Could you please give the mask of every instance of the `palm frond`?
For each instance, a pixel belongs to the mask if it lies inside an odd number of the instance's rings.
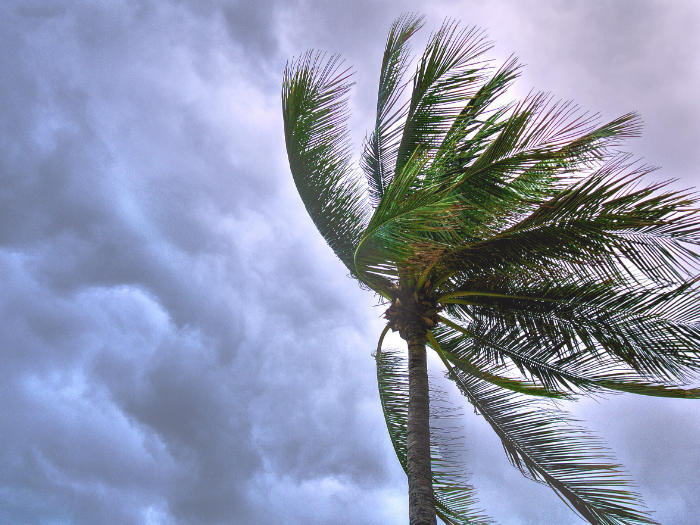
[[[429,263],[428,248],[432,248],[436,257],[444,251],[444,246],[450,246],[460,227],[459,212],[460,205],[458,197],[452,196],[435,186],[416,189],[413,185],[421,176],[428,160],[427,154],[422,149],[418,149],[388,186],[384,197],[377,207],[359,244],[355,254],[356,270],[361,279],[369,284],[377,278],[386,277],[398,284],[398,274],[418,274],[423,267]]]
[[[467,240],[464,247],[445,256],[445,266],[457,272],[491,268],[493,272],[510,267],[523,271],[554,266],[581,268],[598,278],[619,280],[629,276],[665,283],[679,282],[690,276],[700,265],[700,253],[692,247],[700,245],[700,218],[695,209],[699,199],[688,192],[665,191],[665,182],[638,189],[638,179],[650,170],[623,156],[614,159],[585,179],[559,192],[552,198],[538,204],[533,212],[522,215],[505,230],[482,239]]]
[[[431,423],[431,465],[433,477],[433,489],[437,515],[448,525],[486,525],[494,522],[474,507],[478,504],[473,488],[466,479],[464,470],[460,469],[461,464],[449,450],[453,445],[451,437],[441,434],[437,426]],[[408,370],[405,352],[382,350],[382,343],[388,327],[381,334],[376,353],[378,387],[383,411],[390,438],[398,459],[404,470],[407,471],[407,429],[408,407]],[[430,416],[435,417],[434,408]],[[434,396],[433,389],[430,396]]]
[[[527,477],[550,486],[571,508],[591,523],[601,525],[638,525],[655,523],[644,509],[641,498],[629,488],[629,482],[600,442],[553,405],[536,404],[529,398],[505,391],[453,367],[443,355],[443,362],[447,368],[449,377],[499,436],[510,462]]]
[[[347,115],[347,95],[351,86],[349,70],[342,67],[342,62],[338,56],[327,57],[323,54],[310,51],[286,65],[282,91],[282,103],[285,138],[290,167],[297,188],[307,210],[322,236],[354,276],[354,252],[366,223],[367,206],[363,189],[350,164],[349,135],[346,127]]]
[[[523,142],[519,147],[530,146],[541,149],[521,152],[504,160],[512,172],[503,165],[480,167],[476,164],[493,153],[484,152],[475,163],[450,179],[438,173],[449,165],[449,160],[431,161],[429,148],[417,148],[387,189],[370,222],[365,238],[381,234],[383,240],[375,245],[374,258],[384,275],[388,268],[405,266],[409,275],[434,265],[436,275],[465,267],[462,260],[475,267],[471,255],[476,251],[476,264],[484,253],[484,266],[490,262],[500,263],[485,247],[504,245],[512,249],[511,240],[514,235],[530,235],[530,229],[519,230],[518,226],[570,188],[564,181],[570,166],[603,154],[606,139],[612,140],[634,129],[635,116],[628,115],[600,127],[589,127],[587,119],[565,110],[566,120],[555,107],[546,113],[548,118],[528,122],[540,102],[535,101],[530,109],[519,111],[514,130],[503,129],[494,143],[505,135],[514,135],[508,140]],[[597,172],[599,176],[609,175],[612,169],[627,167],[619,162]],[[571,234],[561,241],[570,251],[578,246],[570,246]],[[563,233],[557,224],[541,227]],[[598,246],[606,243],[598,239]],[[517,147],[511,144],[504,149]]]
[[[401,104],[401,96],[405,88],[403,79],[410,58],[407,44],[409,40],[423,25],[424,17],[410,14],[399,17],[392,23],[387,39],[381,67],[377,102],[375,127],[365,144],[361,162],[368,181],[370,197],[376,206],[381,200],[393,176],[402,129],[400,123],[406,116],[408,109],[406,104]]]
[[[700,398],[700,388],[684,388],[678,385],[687,383],[687,378],[668,377],[668,369],[676,369],[679,365],[665,355],[657,359],[661,362],[671,361],[670,365],[666,364],[661,375],[636,368],[612,352],[602,351],[595,339],[575,325],[552,328],[546,325],[499,322],[487,314],[483,317],[476,314],[471,322],[454,322],[444,317],[439,318],[445,324],[435,329],[447,356],[454,365],[467,372],[472,371],[460,365],[467,359],[475,368],[492,367],[498,364],[506,370],[516,369],[526,378],[537,381],[549,390],[569,392],[598,393],[609,390],[661,397]],[[559,331],[553,335],[552,330]]]
[[[566,187],[575,173],[584,173],[605,157],[607,151],[624,137],[636,135],[639,126],[637,115],[628,114],[603,125],[597,125],[597,115],[588,115],[569,102],[554,102],[547,94],[537,94],[529,97],[515,107],[505,122],[492,124],[490,128],[482,128],[459,147],[453,149],[453,162],[447,174],[457,173],[458,190],[463,193],[470,212],[464,219],[470,223],[468,231],[470,237],[483,239],[500,232]]]
[[[473,376],[488,382],[496,386],[519,393],[534,396],[558,399],[568,399],[572,397],[569,393],[553,389],[532,381],[512,378],[496,372],[509,372],[505,366],[481,361],[477,363],[471,360],[468,353],[462,351],[459,356],[453,351],[455,344],[446,344],[440,345],[432,332],[428,332],[428,342],[434,350],[443,354],[453,366]],[[438,331],[445,342],[445,328]],[[443,318],[443,322],[448,321]]]
[[[511,84],[518,76],[521,68],[515,57],[510,57],[494,74],[480,86],[473,96],[466,100],[466,103],[454,120],[444,138],[436,155],[436,160],[445,157],[454,157],[456,151],[461,155],[465,149],[465,144],[480,138],[491,136],[503,127],[494,125],[500,119],[492,118],[494,114],[501,115],[509,107],[492,107]]]
[[[447,19],[438,31],[433,34],[419,63],[415,74],[409,107],[400,144],[397,153],[396,171],[400,171],[418,147],[434,152],[439,146],[454,120],[460,113],[462,103],[478,91],[479,86],[478,82],[484,78],[484,63],[480,57],[491,47],[483,32],[474,28],[460,29],[457,23]]]

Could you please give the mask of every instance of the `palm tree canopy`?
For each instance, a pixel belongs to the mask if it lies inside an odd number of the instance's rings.
[[[491,46],[482,32],[447,20],[430,38],[412,76],[406,80],[411,62],[407,43],[423,24],[423,18],[405,14],[391,25],[381,66],[375,123],[365,142],[361,158],[365,181],[352,166],[347,127],[350,74],[338,57],[309,52],[286,66],[282,94],[285,137],[291,170],[301,198],[318,229],[353,277],[391,303],[376,355],[380,395],[389,433],[398,457],[405,469],[407,380],[404,356],[381,349],[388,328],[400,329],[406,319],[419,320],[428,331],[428,342],[443,362],[448,376],[500,438],[510,461],[528,477],[549,485],[571,508],[592,524],[654,524],[618,466],[599,442],[564,414],[553,400],[618,391],[656,396],[698,398],[700,389],[690,387],[700,368],[700,288],[698,284],[700,220],[697,195],[644,179],[652,169],[618,149],[624,139],[640,134],[640,118],[632,112],[608,122],[544,93],[530,93],[523,101],[503,101],[505,93],[521,69],[514,57],[495,69],[484,55]],[[455,467],[450,441],[435,430],[433,452],[434,491],[438,515],[447,523],[488,523],[461,469]]]

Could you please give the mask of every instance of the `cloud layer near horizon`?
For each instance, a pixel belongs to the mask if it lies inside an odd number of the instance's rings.
[[[355,66],[357,86],[353,96],[353,133],[358,145],[371,118],[376,77],[386,29],[399,10],[385,2],[218,2],[214,0],[128,3],[9,2],[0,7],[0,43],[8,52],[0,55],[0,153],[0,311],[2,315],[0,385],[0,522],[27,524],[175,524],[224,523],[385,524],[406,522],[405,480],[386,435],[370,356],[382,323],[373,299],[351,282],[308,220],[288,174],[280,120],[279,83],[285,60],[311,46],[341,53]],[[401,8],[429,12],[429,28],[448,16],[485,27],[497,43],[494,58],[516,51],[529,66],[519,88],[525,93],[534,85],[611,116],[637,108],[646,119],[645,137],[629,146],[683,186],[700,185],[696,91],[700,83],[697,50],[700,10],[695,3],[619,2],[611,5],[552,1],[410,5]],[[611,444],[662,523],[691,524],[700,511],[695,473],[700,469],[697,409],[687,401],[648,401],[619,396],[607,403],[583,405],[578,409]],[[523,480],[506,462],[496,440],[476,417],[467,417],[467,459],[484,507],[503,523],[579,523],[548,490]]]

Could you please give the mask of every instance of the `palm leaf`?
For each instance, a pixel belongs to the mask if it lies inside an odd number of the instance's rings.
[[[338,55],[327,58],[321,53],[306,52],[306,54],[288,64],[284,72],[282,102],[285,138],[290,167],[297,189],[308,212],[322,236],[354,276],[353,255],[366,222],[366,204],[363,190],[350,165],[350,153],[347,126],[347,95],[351,85],[349,70],[343,68]]]
[[[405,87],[403,77],[408,65],[409,59],[407,44],[410,38],[422,27],[424,18],[416,15],[404,15],[394,21],[389,31],[385,47],[381,68],[377,102],[375,128],[366,142],[361,161],[368,181],[370,196],[375,205],[379,203],[393,177],[402,129],[400,123],[405,117],[408,109],[406,104],[401,104],[401,96]]]
[[[628,488],[629,483],[600,442],[566,416],[553,405],[535,405],[531,399],[505,391],[455,368],[441,355],[448,370],[448,377],[454,381],[462,393],[496,432],[511,463],[529,478],[548,485],[568,504],[585,519],[594,524],[605,525],[638,525],[655,523],[643,508],[640,497]]]
[[[666,380],[646,371],[639,371],[614,355],[603,352],[587,339],[585,332],[575,341],[573,349],[565,349],[568,342],[563,336],[557,341],[546,335],[535,335],[508,323],[499,324],[487,316],[488,321],[479,318],[463,326],[441,316],[444,325],[435,329],[445,350],[445,354],[453,365],[473,375],[479,376],[461,364],[466,360],[479,369],[491,367],[498,362],[506,371],[514,368],[529,378],[533,378],[548,390],[591,393],[599,393],[604,390],[611,390],[659,397],[700,398],[700,388],[678,388],[679,380]]]
[[[633,114],[628,114],[603,125],[597,125],[597,117],[580,112],[576,106],[567,102],[554,102],[546,94],[537,94],[529,97],[514,108],[511,114],[505,121],[483,129],[454,150],[453,156],[455,160],[448,173],[456,172],[457,190],[463,193],[471,211],[464,219],[470,223],[469,236],[473,238],[487,238],[516,223],[522,216],[564,188],[576,170],[585,171],[602,158],[607,150],[623,137],[634,135],[638,128],[638,118]],[[493,136],[494,128],[498,129],[497,135]]]
[[[499,387],[523,394],[558,399],[568,399],[572,396],[566,392],[556,390],[533,381],[512,378],[496,372],[508,372],[507,367],[486,362],[482,360],[478,363],[472,360],[467,352],[461,351],[459,355],[452,350],[458,345],[445,344],[445,332],[450,330],[438,328],[438,333],[443,337],[443,346],[439,345],[432,332],[428,332],[428,342],[434,350],[442,353],[452,365],[469,374]]]
[[[504,231],[482,239],[467,240],[464,247],[446,255],[445,265],[456,273],[491,267],[495,271],[510,267],[517,271],[556,266],[581,269],[598,278],[620,280],[626,276],[641,277],[663,283],[679,282],[691,275],[693,270],[700,267],[700,255],[692,246],[700,245],[700,219],[692,208],[697,205],[697,198],[686,192],[663,191],[665,184],[656,184],[642,188],[636,188],[639,177],[647,173],[649,169],[630,162],[628,157],[618,157],[585,179],[559,192],[553,197],[537,205],[532,212],[521,216]]]
[[[432,152],[436,151],[461,109],[456,103],[462,103],[476,93],[479,87],[478,82],[484,78],[483,63],[479,57],[492,46],[485,38],[484,33],[474,28],[460,29],[457,23],[447,19],[439,30],[433,34],[419,63],[415,74],[409,107],[400,144],[397,153],[396,169],[398,173],[418,148],[425,148]]]
[[[415,189],[416,182],[424,172],[428,158],[423,150],[418,149],[388,186],[384,197],[377,207],[359,244],[355,254],[356,273],[366,284],[373,284],[377,278],[390,278],[397,286],[399,274],[417,274],[429,261],[428,248],[432,247],[436,255],[442,254],[445,246],[451,245],[454,241],[453,237],[459,234],[460,222],[459,210],[460,206],[459,198],[448,194],[436,185]]]
[[[447,525],[486,525],[494,522],[474,508],[477,503],[473,488],[467,481],[460,462],[456,461],[455,455],[450,453],[453,443],[451,438],[440,433],[437,425],[431,424],[431,463],[433,478],[433,491],[437,514]],[[408,406],[408,373],[407,360],[404,352],[382,350],[382,343],[388,327],[381,334],[375,357],[377,364],[377,378],[381,403],[390,438],[396,454],[403,469],[407,472],[407,428]],[[436,417],[434,409],[435,404],[432,400],[431,417]],[[434,399],[434,390],[431,390],[431,399]]]

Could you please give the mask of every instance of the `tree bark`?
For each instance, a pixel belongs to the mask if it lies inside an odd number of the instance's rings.
[[[411,326],[406,328],[406,339],[409,351],[409,399],[407,429],[407,462],[409,497],[409,517],[410,525],[436,525],[436,517],[432,486],[430,445],[429,402],[429,392],[425,343],[426,339],[426,329],[422,326]]]

